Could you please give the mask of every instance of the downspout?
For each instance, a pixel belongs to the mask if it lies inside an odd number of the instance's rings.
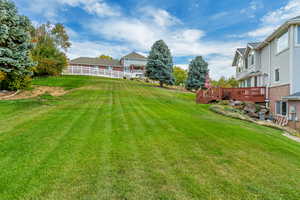
[[[270,105],[270,95],[271,79],[271,54],[272,56],[271,49],[271,44],[272,43],[268,42],[267,43],[269,47],[269,67],[268,72],[269,70],[268,75],[268,81],[266,89],[267,93],[266,91],[267,101],[268,101],[267,104],[268,108]]]
[[[295,26],[294,25],[290,27],[289,34],[289,49],[290,53],[289,58],[289,65],[290,75],[289,73],[290,79],[290,89],[289,93],[290,95],[294,93],[294,62],[294,44],[295,38],[294,40],[295,35],[294,32],[295,28],[294,28]]]

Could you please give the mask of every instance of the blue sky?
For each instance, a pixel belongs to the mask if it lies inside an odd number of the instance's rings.
[[[72,48],[66,53],[70,59],[82,56],[95,57],[102,54],[106,54],[118,58],[133,51],[146,55],[154,42],[162,38],[168,45],[174,57],[174,64],[186,68],[193,57],[201,55],[208,61],[211,77],[217,79],[223,76],[229,77],[234,75],[234,69],[231,65],[235,49],[244,46],[249,42],[261,41],[279,25],[290,18],[300,15],[300,0],[199,0],[75,0],[13,0],[16,4],[20,13],[29,17],[35,25],[47,22],[62,23],[66,26],[72,43]]]

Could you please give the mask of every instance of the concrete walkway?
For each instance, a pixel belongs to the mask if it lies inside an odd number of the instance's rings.
[[[300,138],[295,136],[293,136],[287,133],[282,134],[287,137],[288,137],[288,138],[300,143]]]

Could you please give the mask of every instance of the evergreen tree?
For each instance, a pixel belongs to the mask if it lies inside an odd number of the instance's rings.
[[[186,89],[191,90],[197,90],[204,87],[208,71],[208,63],[203,60],[202,56],[199,56],[192,60],[189,66],[188,79],[187,77]]]
[[[34,63],[31,60],[29,54],[32,47],[31,39],[30,35],[30,31],[32,27],[30,22],[27,17],[18,15],[17,10],[15,6],[11,1],[7,0],[0,0],[0,73],[3,80],[0,80],[0,89],[6,89],[13,90],[22,89],[28,86],[30,82],[30,77],[32,73],[31,69]]]
[[[173,75],[173,64],[172,57],[170,51],[168,47],[163,40],[158,40],[160,41],[155,42],[151,49],[150,53],[148,57],[148,62],[146,66],[146,76],[151,79],[159,81],[161,87],[163,87],[163,84],[172,85],[176,82],[175,81]]]

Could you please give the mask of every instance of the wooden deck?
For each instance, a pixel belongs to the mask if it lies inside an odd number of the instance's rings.
[[[196,102],[198,103],[207,104],[215,101],[226,100],[231,100],[249,102],[257,103],[261,103],[265,102],[266,98],[266,88],[264,87],[252,87],[248,88],[211,88],[207,90],[199,90],[197,93]]]

